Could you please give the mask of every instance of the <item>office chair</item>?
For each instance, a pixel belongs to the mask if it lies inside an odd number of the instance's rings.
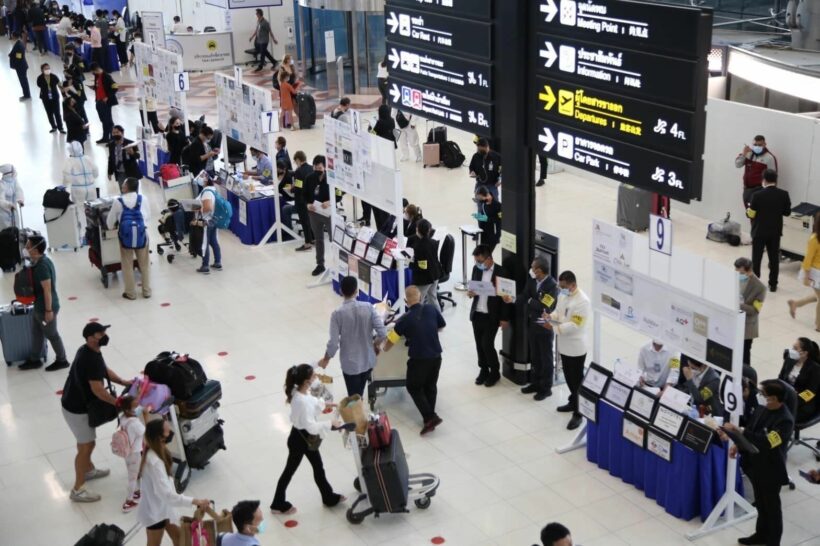
[[[798,400],[798,396],[791,384],[779,378],[778,380],[785,390],[784,404],[793,416],[797,414]],[[794,437],[798,434],[796,425],[786,449],[788,451],[794,443]],[[789,481],[788,486],[790,490],[794,490],[796,486],[790,475],[788,479]]]
[[[244,166],[246,159],[246,155],[247,145],[244,143],[228,136],[227,139],[226,151],[224,155],[223,160],[229,163],[235,174],[236,172],[236,165],[241,163]]]
[[[438,282],[439,289],[442,284],[448,281],[452,272],[455,249],[454,239],[452,235],[447,234],[441,244],[439,251],[439,261],[441,265],[442,274]],[[457,305],[453,298],[453,291],[445,291],[437,290],[437,299],[440,307],[444,310],[444,301],[449,302],[455,307]]]
[[[205,26],[203,30],[204,33],[210,33],[215,32],[217,31],[215,27],[211,26]]]

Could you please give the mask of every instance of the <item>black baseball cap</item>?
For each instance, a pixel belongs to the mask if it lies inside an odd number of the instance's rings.
[[[97,322],[90,322],[85,325],[82,332],[83,338],[87,339],[95,334],[105,332],[111,325],[103,325]]]

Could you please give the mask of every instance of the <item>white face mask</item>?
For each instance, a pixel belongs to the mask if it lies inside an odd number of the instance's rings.
[[[768,401],[767,402],[767,397],[761,393],[757,393],[756,397],[759,405],[762,406],[766,406]]]
[[[536,275],[534,270],[532,269],[529,270],[529,275],[532,279],[536,279]]]
[[[789,348],[788,351],[789,357],[793,360],[798,360],[800,357],[800,353],[796,350],[793,348]]]
[[[135,38],[134,41],[138,43],[142,43],[142,38]]]
[[[311,383],[310,388],[314,390],[319,388],[321,385],[321,381],[317,376]]]
[[[763,146],[759,146],[755,145],[751,147],[751,148],[754,154],[759,155],[763,153],[764,149],[764,147]]]
[[[22,254],[23,258],[29,259],[31,258],[29,250],[24,248],[22,251]]]
[[[49,76],[51,74],[51,70],[49,69],[45,69],[43,72],[44,75]]]

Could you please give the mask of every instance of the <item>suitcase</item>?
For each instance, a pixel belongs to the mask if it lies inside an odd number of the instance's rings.
[[[376,449],[384,448],[388,446],[391,440],[391,431],[392,429],[387,414],[382,412],[377,415],[375,419],[370,422],[367,429],[369,442],[370,446]]]
[[[438,167],[440,164],[440,144],[436,143],[425,143],[423,146],[423,167]]]
[[[179,418],[179,424],[184,445],[188,445],[195,442],[217,425],[222,425],[224,421],[219,418],[218,410],[219,404],[217,403],[205,409],[198,417],[190,419]]]
[[[111,524],[97,524],[73,546],[122,546],[126,541],[126,534],[122,529],[115,525]]]
[[[671,210],[671,199],[667,196],[654,193],[652,195],[652,202],[651,213],[664,218],[670,218]]]
[[[79,212],[79,208],[76,204],[71,204],[64,210],[53,208],[44,208],[44,220],[46,225],[47,239],[48,245],[50,250],[65,248],[73,249],[75,252],[79,249],[82,243],[82,233]]]
[[[404,450],[401,443],[398,431],[394,429],[391,432],[391,441],[387,447],[380,449],[368,447],[362,452],[362,472],[369,501],[376,513],[385,512],[393,513],[406,511],[406,507],[408,499],[409,471]]]
[[[202,256],[203,251],[204,229],[200,222],[196,222],[189,226],[189,241],[188,245],[190,256],[195,257]]]
[[[32,330],[34,318],[32,306],[25,306],[15,303],[0,307],[0,339],[6,364],[10,367],[13,363],[26,361],[30,355],[33,341]],[[44,338],[41,356],[45,362],[48,352],[47,344]]]
[[[297,93],[296,97],[296,102],[298,111],[299,125],[299,129],[308,129],[313,127],[316,123],[316,105],[313,96],[307,93]]]
[[[13,270],[22,260],[22,256],[19,241],[20,234],[18,228],[14,227],[9,227],[0,231],[0,268],[5,271]]]
[[[439,126],[429,130],[428,132],[427,141],[428,144],[433,143],[439,144],[443,146],[447,141],[447,126]]]
[[[221,399],[222,395],[221,383],[216,380],[207,380],[206,383],[194,391],[188,399],[184,400],[178,400],[177,403],[181,417],[187,419],[195,419]]]
[[[188,466],[194,469],[201,469],[205,467],[209,461],[219,450],[226,449],[224,441],[224,433],[221,425],[217,425],[208,431],[196,441],[184,446]]]
[[[653,194],[645,190],[626,184],[621,184],[618,189],[617,204],[617,225],[636,232],[648,230],[649,225],[649,216],[652,206]]]

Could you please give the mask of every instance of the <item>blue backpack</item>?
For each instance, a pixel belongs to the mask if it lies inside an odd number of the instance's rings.
[[[137,195],[137,200],[134,208],[127,208],[122,197],[118,198],[122,207],[122,212],[119,224],[119,239],[123,248],[134,249],[138,249],[146,247],[146,229],[141,210],[142,195]]]
[[[233,212],[232,205],[213,188],[206,188],[205,191],[211,191],[214,195],[215,198],[213,216],[213,221],[215,226],[220,229],[227,229],[230,225]]]

